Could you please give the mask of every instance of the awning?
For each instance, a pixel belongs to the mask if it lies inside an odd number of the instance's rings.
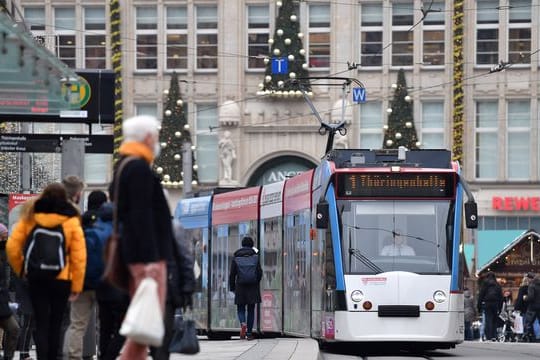
[[[45,115],[60,116],[62,112],[80,110],[79,93],[80,83],[77,75],[74,70],[70,69],[53,54],[44,47],[35,41],[31,34],[26,31],[22,25],[18,24],[4,12],[0,11],[0,121],[11,121],[10,115],[26,116],[31,115]]]

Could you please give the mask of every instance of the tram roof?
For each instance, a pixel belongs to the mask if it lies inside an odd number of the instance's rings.
[[[326,154],[325,159],[335,163],[336,168],[350,168],[373,167],[386,167],[396,165],[410,167],[415,167],[441,169],[452,169],[451,152],[445,149],[422,149],[414,150],[382,149],[378,150],[366,149],[334,149]]]

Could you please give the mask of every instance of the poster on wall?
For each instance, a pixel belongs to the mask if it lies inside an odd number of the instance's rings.
[[[15,193],[9,194],[7,211],[8,209],[8,228],[11,232],[12,227],[18,220],[20,216],[20,212],[22,208],[23,203],[39,194]]]

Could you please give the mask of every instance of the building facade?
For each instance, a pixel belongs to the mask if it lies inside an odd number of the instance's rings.
[[[286,178],[315,165],[324,154],[326,138],[318,134],[319,123],[302,97],[285,98],[256,95],[264,78],[269,39],[273,38],[280,1],[254,0],[220,1],[204,0],[172,1],[126,0],[121,2],[121,26],[125,116],[137,114],[163,115],[163,97],[173,71],[179,73],[183,101],[186,105],[193,138],[201,186],[242,186],[266,183]],[[358,0],[324,1],[297,1],[297,14],[311,76],[344,76],[358,79],[366,86],[367,102],[355,105],[349,93],[343,113],[340,88],[314,85],[312,101],[324,120],[337,122],[345,118],[348,134],[339,140],[340,146],[354,148],[378,148],[382,146],[387,113],[399,69],[405,69],[409,95],[414,107],[414,121],[422,148],[451,148],[453,103],[453,25],[455,20],[452,1],[376,1]],[[464,0],[463,60],[464,120],[462,172],[478,196],[481,230],[540,228],[539,211],[533,200],[524,211],[519,199],[540,197],[540,145],[539,140],[540,100],[540,0]],[[66,63],[75,68],[111,68],[109,3],[102,0],[18,0],[24,19],[33,34]],[[229,179],[224,179],[218,144],[227,131],[236,151]],[[497,197],[518,199],[503,210],[494,206]],[[95,181],[106,183],[110,178],[110,169],[102,166]],[[106,158],[95,159],[95,167]]]

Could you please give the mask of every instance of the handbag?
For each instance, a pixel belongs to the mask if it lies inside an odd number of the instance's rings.
[[[158,284],[153,278],[147,277],[141,281],[129,306],[126,314],[121,326],[119,333],[139,344],[148,345],[157,347],[161,346],[165,332],[162,313],[158,296]]]
[[[191,311],[189,310],[183,314],[184,318],[183,321],[179,322],[176,327],[173,337],[169,346],[169,352],[172,353],[193,354],[197,354],[200,350],[199,344],[197,336],[197,331],[195,326],[195,322],[192,318]]]
[[[120,175],[126,164],[137,158],[135,157],[128,157],[123,160],[118,169],[115,176],[113,216],[113,231],[104,248],[104,252],[105,266],[102,278],[110,284],[122,290],[128,291],[129,283],[130,274],[127,266],[121,257],[119,249],[118,215],[118,199]]]

